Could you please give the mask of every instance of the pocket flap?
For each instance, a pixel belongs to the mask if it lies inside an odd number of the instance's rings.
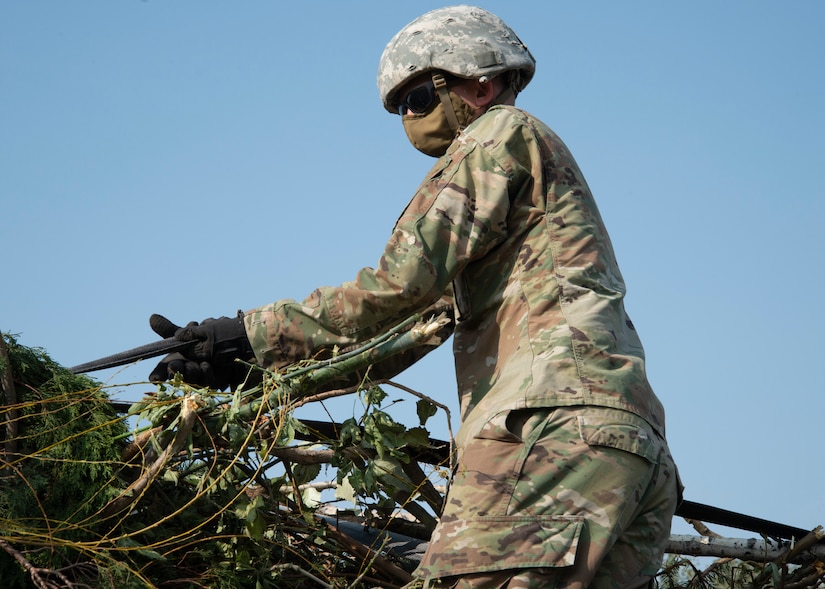
[[[655,436],[651,429],[634,423],[602,422],[588,420],[587,416],[579,416],[580,433],[583,441],[592,446],[606,446],[630,452],[652,462],[656,461],[660,448]]]
[[[416,572],[416,576],[436,578],[479,572],[538,567],[561,567],[573,565],[583,525],[583,518],[576,516],[498,516],[480,518],[470,521],[443,523],[437,527],[426,554]]]

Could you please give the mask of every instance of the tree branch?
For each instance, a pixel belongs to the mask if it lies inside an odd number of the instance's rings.
[[[190,394],[181,401],[181,421],[173,440],[150,466],[143,472],[141,476],[117,497],[109,502],[101,511],[101,517],[105,519],[117,514],[139,499],[140,495],[156,477],[168,461],[170,457],[178,453],[185,445],[197,417],[198,404],[195,395]]]
[[[785,562],[792,563],[801,563],[816,559],[825,560],[825,545],[806,541],[801,551],[795,548],[789,553],[791,546],[788,542],[779,543],[771,540],[753,538],[747,539],[722,538],[703,536],[681,535],[671,535],[665,550],[667,553],[693,556],[726,557],[755,562],[771,562],[781,558],[788,553]],[[809,535],[816,538],[816,530]],[[797,545],[803,544],[801,540]]]

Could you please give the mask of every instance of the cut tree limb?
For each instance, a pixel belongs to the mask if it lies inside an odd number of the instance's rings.
[[[671,535],[666,548],[666,553],[694,556],[729,558],[736,558],[741,560],[757,562],[771,562],[784,557],[788,563],[799,563],[808,562],[813,559],[825,560],[825,545],[816,542],[822,537],[822,528],[820,527],[793,546],[788,542],[779,542],[757,538],[743,539],[685,535]]]

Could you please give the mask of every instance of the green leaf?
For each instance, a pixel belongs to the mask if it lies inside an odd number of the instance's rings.
[[[356,492],[350,481],[350,475],[341,480],[339,483],[335,493],[337,499],[348,501],[354,505],[356,502]]]
[[[245,495],[241,495],[238,500],[235,506],[234,511],[235,516],[239,519],[246,520],[248,512],[250,508],[250,502],[247,500]]]
[[[227,424],[227,428],[229,440],[233,448],[239,448],[245,441],[248,433],[244,427],[236,423],[232,422]]]
[[[245,527],[250,537],[254,540],[259,540],[262,538],[267,526],[267,523],[264,517],[256,509],[251,518],[247,517],[245,524]]]
[[[365,399],[367,403],[380,406],[380,405],[387,396],[387,394],[380,387],[376,386],[371,386],[365,393]]]
[[[354,418],[349,418],[342,423],[341,425],[339,437],[340,441],[343,446],[354,445],[358,445],[362,439],[362,435],[361,430]]]
[[[404,433],[404,437],[406,445],[414,447],[421,447],[429,445],[429,433],[424,427],[419,427],[417,428],[411,428]]]
[[[278,435],[276,441],[276,445],[281,446],[288,446],[294,441],[296,432],[299,428],[295,426],[299,423],[289,414],[287,414],[278,428]]]
[[[264,512],[266,505],[261,495],[257,495],[252,502],[247,505],[245,516],[245,526],[247,531],[251,538],[257,540],[261,539],[267,527],[267,522],[264,516]]]
[[[416,409],[419,420],[421,426],[424,426],[428,419],[436,414],[438,409],[433,403],[424,399],[419,399],[416,403]]]
[[[292,464],[292,471],[295,482],[299,485],[313,481],[321,472],[321,464],[311,464],[307,465],[303,464]]]
[[[316,489],[312,487],[306,487],[301,493],[302,499],[305,506],[309,508],[314,509],[320,505],[321,501],[321,493]]]

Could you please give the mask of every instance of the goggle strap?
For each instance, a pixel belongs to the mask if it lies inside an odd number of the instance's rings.
[[[461,130],[459,123],[450,99],[446,80],[442,74],[438,73],[432,75],[432,79],[434,87],[444,108],[445,114],[452,130],[457,133]]]

